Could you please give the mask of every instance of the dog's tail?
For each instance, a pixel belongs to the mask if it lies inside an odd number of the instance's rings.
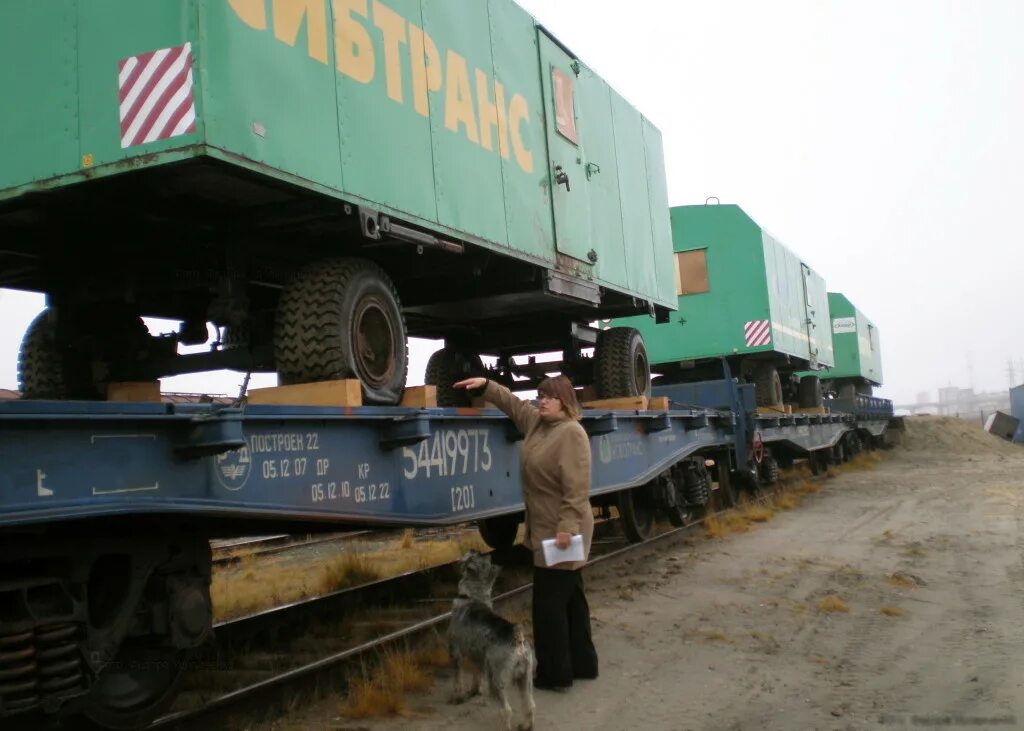
[[[515,655],[520,656],[526,655],[529,651],[529,648],[525,634],[521,625],[515,625],[513,630],[515,643]]]
[[[522,625],[516,624],[513,631],[515,646],[513,653],[514,674],[517,683],[527,692],[531,686],[536,662],[532,648],[524,632]]]

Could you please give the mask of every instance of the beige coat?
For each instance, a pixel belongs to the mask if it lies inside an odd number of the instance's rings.
[[[594,524],[593,513],[589,500],[591,480],[591,453],[589,437],[581,424],[564,413],[562,418],[549,422],[542,419],[537,408],[527,401],[521,400],[500,384],[488,381],[484,394],[485,398],[507,414],[525,437],[520,454],[522,487],[526,512],[524,545],[533,551],[535,566],[545,567],[541,541],[555,536],[559,532],[583,535],[585,556],[589,556]],[[563,562],[550,568],[579,569],[585,562]]]

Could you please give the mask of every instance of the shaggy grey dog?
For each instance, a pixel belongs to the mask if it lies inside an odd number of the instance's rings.
[[[502,705],[504,724],[511,731],[513,711],[508,699],[511,688],[518,690],[525,713],[525,722],[514,727],[520,731],[528,731],[533,728],[535,705],[532,692],[535,656],[521,626],[508,621],[493,612],[491,596],[493,585],[500,571],[486,555],[471,550],[461,560],[458,595],[454,602],[448,635],[450,653],[455,672],[455,682],[452,703],[460,703],[472,694],[481,692],[485,684],[489,686],[490,692]],[[469,688],[465,686],[464,659],[474,665],[475,675]]]

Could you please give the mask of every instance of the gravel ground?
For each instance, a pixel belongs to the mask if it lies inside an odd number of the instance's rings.
[[[1024,725],[1024,604],[1019,583],[1024,577],[1024,451],[953,419],[912,417],[904,443],[871,469],[846,471],[822,482],[821,491],[804,496],[801,505],[747,531],[717,539],[701,537],[590,582],[588,588],[602,673],[596,681],[580,681],[567,695],[536,691],[537,729],[780,729],[863,729],[896,727],[1013,728]],[[497,704],[479,696],[458,707],[447,704],[451,676],[442,672],[433,691],[409,698],[410,716],[390,719],[344,719],[337,698],[296,713],[273,728],[476,730],[501,727]]]

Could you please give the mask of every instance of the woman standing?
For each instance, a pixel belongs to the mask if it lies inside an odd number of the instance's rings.
[[[594,523],[589,497],[591,470],[591,450],[588,436],[579,422],[580,408],[573,386],[566,376],[545,379],[538,386],[538,407],[519,399],[503,386],[483,378],[469,378],[453,385],[474,391],[506,413],[525,438],[521,450],[521,476],[526,512],[524,545],[534,552],[534,583],[532,609],[537,671],[534,688],[566,692],[576,679],[592,679],[598,676],[598,658],[592,641],[589,608],[585,595],[581,569],[585,561],[545,565],[541,541],[554,538],[559,548],[567,548],[573,535],[583,536],[585,558],[589,555]]]

